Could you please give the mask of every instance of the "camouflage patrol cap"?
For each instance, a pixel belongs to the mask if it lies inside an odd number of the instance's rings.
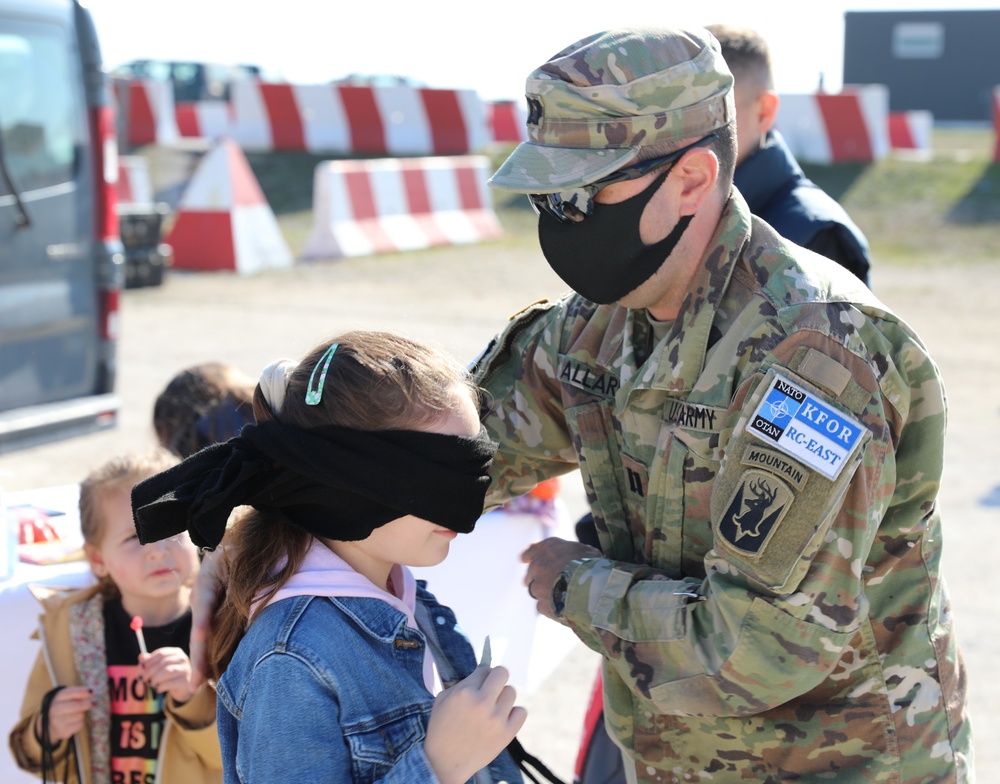
[[[636,160],[642,146],[661,145],[666,154],[735,120],[732,74],[724,61],[718,41],[705,29],[647,28],[623,28],[596,34],[565,48],[528,76],[526,83],[528,141],[519,145],[488,182],[493,188],[524,193],[547,193],[574,188],[596,181]]]

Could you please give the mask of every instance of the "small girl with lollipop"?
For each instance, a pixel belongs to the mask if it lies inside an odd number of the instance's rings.
[[[44,608],[39,631],[42,648],[27,685],[19,721],[10,734],[10,745],[19,767],[47,779],[80,784],[118,782],[193,784],[222,781],[221,759],[215,721],[215,693],[207,684],[193,690],[188,652],[191,623],[189,593],[198,565],[197,551],[186,533],[144,546],[139,544],[132,518],[129,495],[134,484],[177,463],[165,451],[151,454],[130,454],[112,459],[90,473],[81,485],[79,503],[84,549],[98,584],[81,590],[34,589]]]

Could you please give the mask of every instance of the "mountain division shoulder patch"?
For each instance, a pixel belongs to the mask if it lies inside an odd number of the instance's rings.
[[[773,473],[751,469],[742,474],[719,523],[719,534],[732,547],[751,560],[761,557],[772,534],[786,514],[794,499],[794,495],[786,484],[777,478]]]
[[[743,455],[741,463],[745,466],[765,469],[774,473],[790,484],[797,491],[801,491],[812,474],[805,466],[777,451],[766,447],[753,445],[748,447]]]

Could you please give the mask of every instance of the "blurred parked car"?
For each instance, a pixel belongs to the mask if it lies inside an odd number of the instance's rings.
[[[418,88],[428,86],[424,82],[405,76],[390,74],[368,74],[352,73],[331,81],[334,85],[373,87],[405,87]]]
[[[273,76],[264,72],[259,66],[244,64],[220,64],[184,61],[135,60],[112,69],[109,76],[124,78],[139,78],[172,83],[174,103],[206,101],[228,101],[230,97],[231,82],[248,79],[273,80]]]

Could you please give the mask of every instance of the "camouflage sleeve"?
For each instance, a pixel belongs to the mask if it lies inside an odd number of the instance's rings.
[[[526,493],[543,480],[569,472],[577,466],[577,459],[562,407],[556,370],[563,313],[562,302],[539,302],[515,315],[506,328],[490,345],[476,363],[473,370],[476,381],[485,391],[491,407],[483,422],[500,445],[491,469],[492,483],[486,502],[486,509],[492,509],[512,497]]]
[[[604,655],[607,688],[604,695],[609,715],[631,712],[625,703],[619,711],[613,704],[616,683],[622,684],[661,714],[689,716],[746,716],[761,712],[811,690],[833,669],[856,629],[834,630],[798,617],[783,602],[714,575],[701,582],[669,579],[661,574],[650,574],[648,568],[596,558],[581,565],[570,575],[563,618],[586,645]]]
[[[846,648],[873,634],[870,606],[881,603],[925,572],[891,575],[932,519],[943,459],[944,401],[936,368],[919,345],[902,332],[889,339],[879,332],[866,337],[864,354],[817,338],[822,353],[808,346],[809,337],[801,334],[775,350],[774,365],[766,363],[739,387],[719,442],[725,454],[710,491],[713,546],[704,558],[704,579],[672,579],[656,569],[599,558],[580,562],[568,576],[563,618],[585,644],[604,655],[607,715],[631,715],[629,692],[662,714],[688,716],[748,716],[778,706],[813,689],[851,658]]]

